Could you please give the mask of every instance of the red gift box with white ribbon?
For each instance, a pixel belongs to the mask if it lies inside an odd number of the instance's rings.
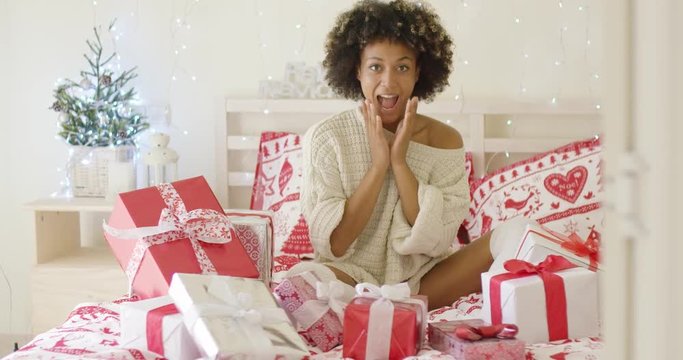
[[[425,335],[427,308],[427,302],[426,297],[410,297],[410,290],[406,282],[394,285],[384,285],[380,287],[367,283],[356,284],[357,296],[346,308],[344,314],[343,357],[358,359],[402,359],[406,357],[416,355],[420,349]]]
[[[218,201],[203,176],[119,194],[109,221],[104,226],[106,239],[129,280],[129,292],[143,299],[166,295],[173,273],[219,274],[251,278],[259,278],[259,272],[237,237],[233,228]]]

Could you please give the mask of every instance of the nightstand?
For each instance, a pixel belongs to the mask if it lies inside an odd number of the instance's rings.
[[[41,333],[62,323],[78,303],[109,301],[120,297],[127,292],[127,282],[126,277],[108,246],[88,247],[81,246],[80,221],[84,213],[110,213],[114,204],[100,198],[45,198],[26,204],[26,208],[35,212],[35,246],[33,268],[31,273],[32,311],[32,333]]]

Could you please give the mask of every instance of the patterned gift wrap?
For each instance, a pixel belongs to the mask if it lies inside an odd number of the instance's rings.
[[[430,345],[433,349],[438,350],[451,355],[458,360],[486,360],[490,359],[507,360],[523,360],[525,357],[525,342],[518,339],[509,339],[487,338],[476,341],[463,340],[455,335],[455,329],[459,326],[465,325],[475,327],[485,325],[485,321],[478,319],[464,320],[437,322],[428,324],[428,336]]]
[[[316,346],[323,351],[328,351],[342,343],[343,337],[343,329],[339,316],[327,305],[319,303],[316,288],[314,288],[315,281],[308,281],[302,276],[294,276],[289,278],[285,278],[274,290],[280,304],[284,310],[300,324],[299,334],[312,346]],[[316,277],[312,272],[306,272],[307,276]],[[318,310],[318,315],[310,315]],[[318,318],[313,323],[312,318]],[[309,320],[302,320],[307,316]]]

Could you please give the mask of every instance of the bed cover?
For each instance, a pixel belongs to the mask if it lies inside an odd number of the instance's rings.
[[[157,354],[140,349],[126,348],[119,345],[119,306],[123,302],[132,300],[123,298],[115,301],[100,303],[82,303],[74,309],[63,324],[39,335],[12,354],[8,355],[4,360],[36,359],[164,359]],[[526,360],[564,359],[571,360],[579,359],[592,360],[600,359],[604,344],[600,338],[581,338],[545,343],[527,345]],[[458,300],[451,306],[430,311],[429,322],[474,318],[478,317],[481,307],[481,294],[472,294]],[[312,359],[341,359],[341,345],[324,354],[315,348],[310,348]],[[450,356],[425,347],[414,359],[453,359]]]
[[[126,297],[108,302],[79,304],[66,318],[62,324],[41,334],[36,335],[34,339],[1,360],[34,359],[163,359],[163,357],[143,349],[128,348],[119,344],[120,334],[119,307],[121,303],[136,300]],[[564,359],[571,360],[581,359],[590,360],[600,359],[605,344],[598,338],[581,338],[553,342],[527,345],[526,360]],[[482,302],[480,292],[461,298],[450,306],[431,311],[428,318],[429,322],[478,318]],[[325,353],[311,346],[310,350],[312,359],[342,359],[342,346]],[[425,346],[414,359],[452,359],[450,355],[443,354]],[[275,266],[272,272],[274,282],[279,282],[292,264],[287,264],[287,267]],[[255,241],[266,235],[264,231],[259,231],[247,224],[241,230],[252,230],[249,235],[241,234]],[[235,213],[231,215],[249,216],[251,213]]]

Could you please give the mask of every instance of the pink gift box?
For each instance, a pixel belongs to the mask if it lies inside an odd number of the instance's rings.
[[[327,311],[309,326],[310,320],[304,320],[306,317],[310,319],[312,314],[315,310],[310,308],[306,309],[305,304],[308,302],[317,300],[317,296],[316,289],[310,280],[305,279],[304,276],[299,275],[286,278],[273,290],[277,298],[280,305],[300,327],[299,333],[311,346],[316,346],[322,351],[327,352],[343,342],[343,328],[338,315],[327,306]],[[316,280],[320,280],[311,272],[307,272],[306,276],[312,277]]]
[[[505,360],[523,360],[525,356],[525,342],[518,339],[509,339],[487,338],[476,341],[472,341],[461,339],[455,335],[455,329],[460,325],[468,325],[474,327],[479,327],[487,324],[483,320],[477,319],[465,320],[428,323],[428,334],[430,345],[433,349],[438,350],[451,355],[457,360],[486,360],[490,359]]]
[[[126,272],[131,284],[131,292],[143,299],[166,295],[172,275],[177,272],[188,273],[211,273],[208,269],[218,274],[254,278],[258,278],[258,271],[229,223],[221,237],[222,244],[189,239],[188,231],[214,230],[213,224],[208,221],[204,223],[200,216],[191,217],[198,211],[213,219],[225,217],[223,210],[204,177],[197,177],[175,182],[119,194],[105,232],[105,237],[122,268]],[[151,231],[153,235],[141,236],[134,235],[135,232],[159,226],[165,214],[171,214],[164,220],[175,227],[168,231],[157,230]],[[142,242],[147,242],[148,246],[141,247]],[[184,222],[185,217],[192,218]]]

